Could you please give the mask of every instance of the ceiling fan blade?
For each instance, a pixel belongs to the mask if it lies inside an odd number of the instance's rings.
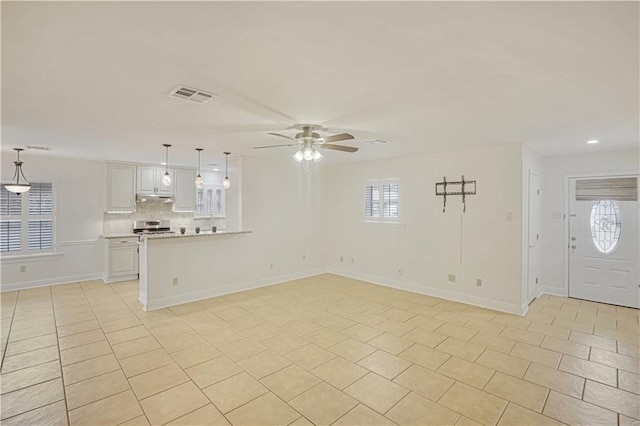
[[[359,148],[340,145],[326,144],[317,145],[314,145],[314,147],[325,149],[329,149],[347,152],[354,153],[352,152],[356,152],[360,149]]]
[[[269,132],[268,134],[275,136],[281,137],[290,140],[296,141],[297,140],[292,137],[285,135],[282,134]]]
[[[265,146],[253,147],[253,149],[262,149],[267,148],[280,147],[284,147],[295,146],[298,144],[282,144],[284,145],[279,145]]]
[[[356,138],[354,136],[348,133],[341,133],[343,134],[339,134],[322,138],[322,139],[325,143],[329,143],[347,140],[351,140]]]

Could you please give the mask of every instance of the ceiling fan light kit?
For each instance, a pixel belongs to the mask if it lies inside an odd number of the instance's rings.
[[[317,149],[328,149],[352,153],[357,152],[359,148],[332,144],[335,142],[355,139],[353,135],[346,133],[323,137],[318,133],[313,130],[323,129],[321,126],[313,125],[297,125],[293,127],[303,130],[293,137],[278,133],[268,133],[271,135],[287,139],[293,142],[289,144],[254,147],[254,149],[263,149],[268,148],[297,146],[298,150],[293,156],[294,160],[300,164],[303,160],[318,162],[322,160],[323,156]]]

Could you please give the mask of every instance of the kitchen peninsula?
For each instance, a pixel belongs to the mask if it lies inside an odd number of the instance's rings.
[[[222,295],[243,290],[246,284],[243,275],[243,254],[251,231],[222,231],[201,233],[144,235],[140,237],[139,259],[140,299],[147,311]]]

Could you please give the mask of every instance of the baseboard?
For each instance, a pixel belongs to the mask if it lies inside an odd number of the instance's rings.
[[[540,286],[540,294],[546,294],[564,297],[568,297],[568,292],[565,288],[559,287],[544,286]]]
[[[104,274],[102,274],[102,279],[104,283],[109,284],[126,281],[137,280],[138,278],[138,274],[128,275],[124,276],[120,276],[108,277]]]
[[[0,292],[12,291],[53,285],[57,285],[102,279],[104,275],[101,273],[95,273],[91,274],[84,274],[65,277],[61,277],[49,279],[35,280],[9,284],[2,284],[0,287]]]
[[[235,293],[273,285],[298,279],[306,278],[322,274],[328,272],[323,268],[309,270],[257,280],[234,284],[222,287],[218,287],[195,292],[152,300],[147,300],[146,304],[141,299],[146,311],[150,311],[163,308],[196,301]]]
[[[333,274],[376,284],[384,286],[448,300],[472,305],[517,315],[524,315],[528,309],[528,305],[520,305],[507,303],[459,293],[441,289],[400,281],[363,274],[355,272],[342,270],[335,268],[329,268],[328,272]]]

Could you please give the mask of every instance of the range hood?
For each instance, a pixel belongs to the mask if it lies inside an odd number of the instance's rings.
[[[136,197],[136,202],[139,203],[174,203],[174,197],[171,195],[164,195],[153,193],[139,193]]]

